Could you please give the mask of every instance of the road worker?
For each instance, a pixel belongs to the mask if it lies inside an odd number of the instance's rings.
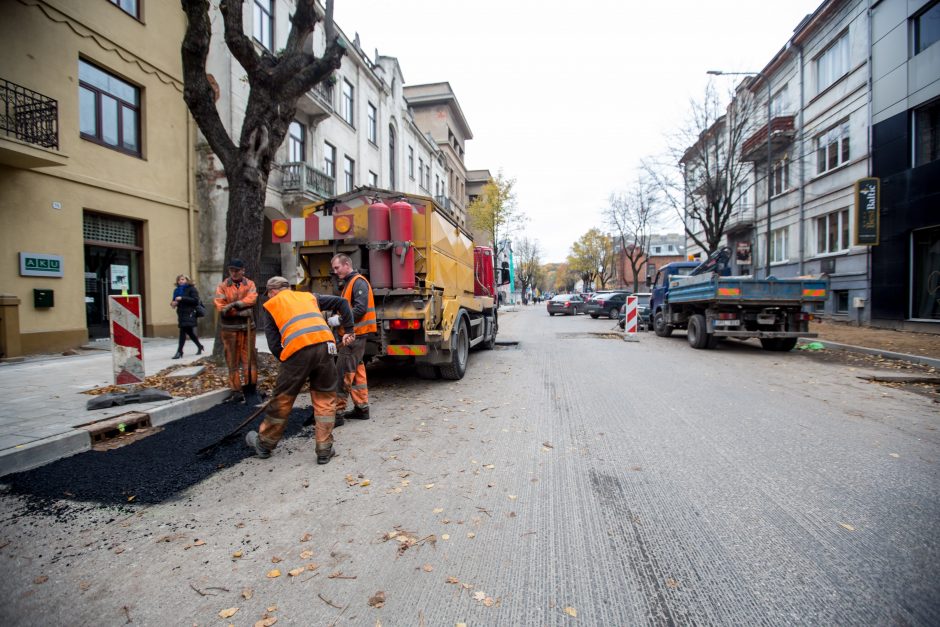
[[[228,277],[217,286],[214,300],[215,306],[219,312],[221,329],[220,336],[223,344],[228,373],[229,385],[233,392],[232,400],[242,400],[251,405],[259,404],[261,400],[257,392],[257,365],[255,345],[255,327],[253,315],[254,307],[257,301],[257,291],[255,283],[245,276],[245,263],[240,259],[231,259],[228,265]]]
[[[271,278],[266,284],[268,299],[264,304],[262,315],[268,346],[271,353],[281,361],[271,400],[266,410],[266,416],[258,430],[246,434],[246,442],[260,458],[268,458],[283,435],[293,405],[304,384],[308,382],[313,406],[317,464],[327,464],[334,455],[332,433],[335,419],[337,372],[334,357],[338,351],[333,334],[324,317],[322,310],[337,310],[341,326],[352,329],[353,317],[347,302],[339,297],[291,290],[287,279],[277,276]],[[348,346],[354,342],[355,335],[351,332],[341,335],[341,345]]]
[[[356,340],[349,346],[343,345],[339,347],[339,354],[337,362],[339,381],[339,387],[337,395],[337,415],[344,419],[369,419],[369,398],[364,356],[368,336],[377,332],[376,318],[373,292],[370,284],[366,278],[353,269],[351,260],[348,255],[341,253],[334,256],[331,261],[332,271],[340,278],[343,299],[350,304],[355,322],[352,329],[344,325],[340,332],[353,332]],[[346,411],[347,395],[352,397],[353,409]],[[330,323],[338,323],[335,317],[331,317]]]

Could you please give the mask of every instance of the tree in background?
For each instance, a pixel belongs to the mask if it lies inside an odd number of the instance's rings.
[[[485,233],[490,240],[488,243],[498,248],[500,242],[510,238],[511,234],[527,220],[526,215],[518,208],[514,190],[515,179],[505,178],[501,170],[495,178],[491,178],[484,187],[481,194],[469,204],[467,211],[471,227],[481,233]]]
[[[743,89],[740,97],[732,99],[733,105],[726,108],[726,100],[719,97],[712,83],[708,83],[702,101],[691,100],[691,112],[686,123],[674,136],[667,139],[667,154],[662,158],[644,160],[642,167],[661,201],[672,207],[683,222],[686,235],[709,255],[720,247],[728,221],[736,207],[742,202],[750,180],[751,164],[741,160],[741,149],[752,129],[754,100],[750,93]]]
[[[339,68],[345,47],[333,24],[333,0],[326,0],[325,16],[318,14],[316,0],[297,0],[295,9],[290,18],[291,27],[285,47],[276,54],[260,48],[244,33],[243,0],[223,0],[217,5],[223,20],[225,45],[244,70],[250,89],[244,117],[237,144],[226,130],[216,107],[215,89],[206,71],[206,63],[211,43],[210,1],[206,0],[182,0],[182,7],[188,20],[181,50],[184,82],[184,100],[209,146],[221,162],[228,184],[225,260],[237,257],[245,260],[250,272],[259,272],[262,244],[263,212],[268,176],[274,164],[275,153],[283,141],[296,112],[296,103],[300,97]],[[325,21],[326,49],[320,57],[308,52],[307,42],[321,18]]]
[[[645,179],[641,177],[630,191],[618,194],[611,194],[608,207],[604,211],[604,216],[618,239],[620,252],[633,273],[633,292],[639,291],[639,274],[648,261],[649,244],[653,229],[663,212],[663,207],[657,203],[655,188]],[[616,265],[620,265],[618,256]]]
[[[514,243],[514,255],[516,263],[515,278],[519,282],[521,291],[524,295],[527,289],[537,287],[542,277],[542,267],[540,259],[541,252],[537,240],[529,240],[526,236]]]
[[[568,266],[573,271],[583,280],[586,291],[590,285],[603,289],[613,277],[616,263],[613,247],[613,238],[603,233],[598,228],[592,228],[572,245],[572,251],[568,258]]]
[[[578,275],[570,267],[568,263],[559,263],[555,270],[555,278],[552,287],[553,291],[560,293],[572,292],[578,279]]]

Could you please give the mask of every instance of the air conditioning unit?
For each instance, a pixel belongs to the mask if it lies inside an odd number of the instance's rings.
[[[821,265],[820,272],[827,274],[831,274],[835,273],[836,269],[836,257],[829,257],[821,260]]]

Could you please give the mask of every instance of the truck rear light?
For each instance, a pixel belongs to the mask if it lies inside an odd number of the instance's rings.
[[[735,313],[719,313],[718,315],[718,319],[723,320],[734,320],[738,318],[738,315]]]
[[[421,328],[421,324],[420,320],[414,319],[392,319],[389,324],[389,328],[393,330],[416,330]]]

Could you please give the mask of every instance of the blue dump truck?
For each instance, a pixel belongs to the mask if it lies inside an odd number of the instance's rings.
[[[754,279],[748,276],[729,276],[730,249],[724,247],[714,253],[704,262],[680,262],[667,264],[658,271],[653,285],[650,309],[655,333],[661,337],[669,337],[674,329],[686,329],[689,345],[697,349],[714,348],[720,338],[758,338],[765,350],[788,351],[794,348],[799,337],[816,337],[807,330],[811,314],[803,310],[805,305],[825,302],[828,292],[828,280],[823,278]]]

